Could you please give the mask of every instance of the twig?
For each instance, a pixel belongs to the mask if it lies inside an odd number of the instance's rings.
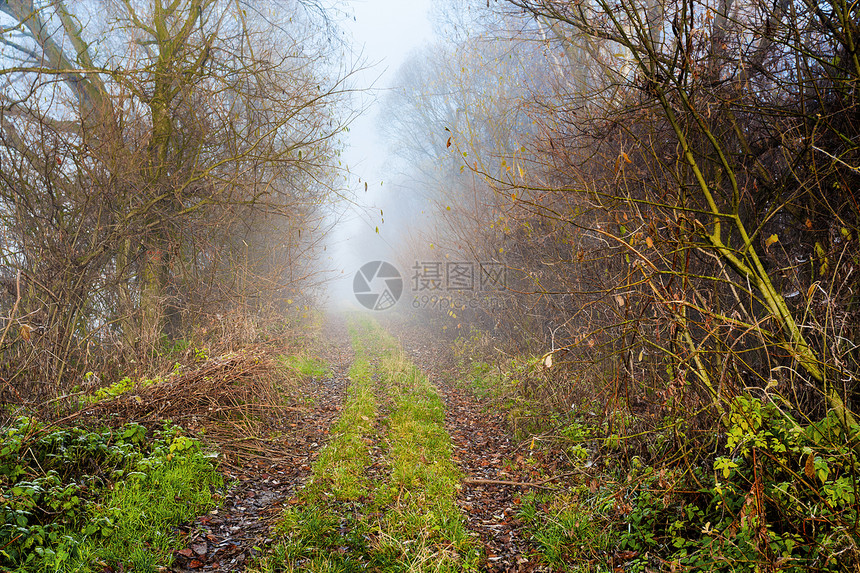
[[[473,485],[504,485],[518,487],[527,487],[545,489],[555,489],[552,487],[544,485],[549,482],[568,477],[575,474],[577,472],[571,472],[547,478],[536,482],[520,482],[504,480],[493,480],[468,478],[463,480],[463,483]]]
[[[12,309],[8,317],[6,326],[0,338],[0,347],[3,344],[18,308],[21,298],[20,284],[21,274],[21,270],[18,269],[16,277],[16,299]]]

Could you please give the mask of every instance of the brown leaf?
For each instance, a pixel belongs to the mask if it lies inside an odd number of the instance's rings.
[[[616,559],[624,561],[630,560],[636,558],[639,554],[639,552],[630,550],[631,551],[618,551],[615,555]]]
[[[811,480],[815,478],[814,456],[811,452],[807,458],[805,465],[804,472],[807,478]]]
[[[192,549],[188,548],[187,548],[177,551],[178,554],[182,556],[187,558],[191,558],[194,557],[194,553]]]

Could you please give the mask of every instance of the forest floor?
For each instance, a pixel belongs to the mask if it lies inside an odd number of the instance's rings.
[[[222,505],[180,529],[185,546],[176,552],[172,571],[296,570],[325,571],[378,570],[416,570],[547,571],[530,544],[527,526],[517,518],[521,497],[530,491],[554,487],[565,471],[557,457],[512,440],[501,415],[479,402],[457,381],[449,345],[415,326],[388,320],[385,329],[365,319],[349,318],[330,315],[320,335],[319,356],[329,367],[325,375],[306,378],[299,388],[300,399],[282,420],[278,439],[269,442],[265,454],[225,462],[222,466],[228,485]]]

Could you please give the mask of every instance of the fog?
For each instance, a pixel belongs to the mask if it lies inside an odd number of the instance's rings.
[[[413,50],[432,41],[433,32],[430,20],[431,0],[403,2],[399,0],[355,0],[347,3],[349,16],[345,26],[353,51],[361,57],[364,65],[355,76],[356,104],[363,111],[350,125],[345,137],[346,146],[342,158],[347,174],[346,186],[349,194],[339,205],[337,225],[328,240],[325,264],[332,272],[333,280],[328,286],[328,305],[335,307],[354,307],[356,303],[353,293],[352,279],[360,266],[369,261],[390,258],[399,239],[395,235],[393,195],[396,188],[408,192],[396,183],[400,175],[397,163],[388,153],[389,144],[382,135],[382,105],[396,78],[396,72]]]

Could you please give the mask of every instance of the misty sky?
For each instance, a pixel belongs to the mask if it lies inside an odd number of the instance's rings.
[[[356,52],[362,52],[371,69],[364,71],[359,78],[359,82],[366,86],[373,84],[377,88],[376,95],[381,97],[391,81],[397,69],[411,50],[429,41],[433,35],[428,16],[431,0],[352,0],[347,2],[354,12],[355,19],[346,24],[354,39]],[[377,106],[373,106],[351,126],[347,156],[348,163],[354,172],[378,184],[380,164],[384,158],[384,146],[377,136]]]
[[[351,125],[343,160],[353,174],[352,186],[358,191],[358,198],[364,208],[335,232],[329,251],[329,262],[339,273],[342,269],[344,279],[331,289],[332,297],[351,296],[352,275],[361,264],[376,257],[386,244],[385,227],[381,220],[379,199],[385,184],[393,174],[384,172],[388,145],[382,140],[378,124],[379,101],[391,84],[397,70],[411,50],[431,41],[432,28],[428,15],[433,0],[351,0],[346,4],[353,11],[354,19],[350,18],[345,27],[354,40],[356,53],[361,52],[370,69],[363,71],[357,78],[357,84],[362,87],[374,86],[364,99],[368,109]],[[369,193],[364,193],[364,182],[368,183]],[[376,225],[380,227],[380,236],[375,233]]]

